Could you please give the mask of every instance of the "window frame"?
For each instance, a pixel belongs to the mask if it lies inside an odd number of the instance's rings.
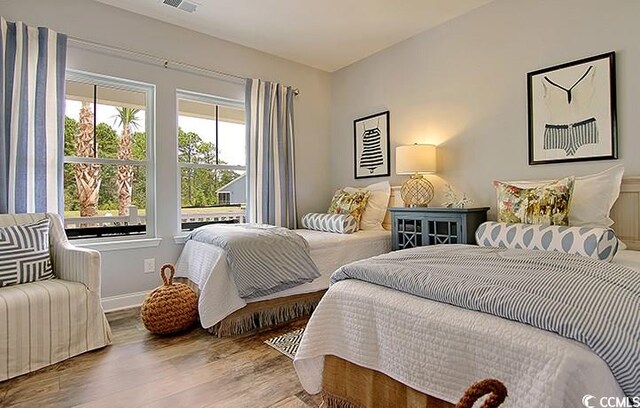
[[[177,153],[178,133],[180,128],[179,121],[180,114],[179,107],[179,101],[183,100],[221,106],[229,108],[240,109],[244,112],[246,117],[246,109],[244,101],[216,96],[182,89],[176,89],[176,131],[175,135],[176,145],[177,179],[177,206],[178,212],[176,221],[179,234],[186,234],[194,228],[184,230],[182,220],[182,169],[187,168],[198,169],[243,171],[248,172],[248,165],[243,166],[237,165],[216,164],[194,163],[186,163],[180,162]],[[217,222],[213,221],[209,222],[198,223],[198,226],[203,225],[217,223],[229,223],[224,221]],[[216,149],[220,148],[216,143]],[[218,158],[216,151],[216,160]]]
[[[69,156],[64,156],[64,164],[71,163],[90,163],[110,165],[126,164],[140,166],[145,166],[145,170],[147,183],[146,188],[146,199],[145,218],[146,232],[142,234],[100,237],[75,238],[73,243],[83,244],[105,244],[111,242],[121,242],[130,241],[139,243],[146,240],[156,241],[157,235],[156,208],[156,140],[155,118],[156,96],[156,86],[153,84],[78,70],[72,69],[66,69],[65,80],[96,86],[126,91],[145,93],[145,123],[146,145],[146,161],[130,160],[122,160],[110,158],[97,158]],[[67,95],[65,91],[65,101]]]

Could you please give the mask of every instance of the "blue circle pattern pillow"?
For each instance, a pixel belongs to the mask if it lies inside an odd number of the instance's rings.
[[[610,263],[617,252],[619,243],[614,231],[609,228],[585,227],[570,227],[550,225],[498,223],[496,222],[485,222],[479,226],[476,232],[476,241],[479,246],[508,248],[509,249],[523,249],[555,251],[586,256]]]

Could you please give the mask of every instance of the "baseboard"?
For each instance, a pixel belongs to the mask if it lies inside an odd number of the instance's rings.
[[[137,307],[138,307],[142,304],[149,292],[148,290],[143,292],[139,292],[120,295],[102,298],[101,304],[105,312],[109,312]]]

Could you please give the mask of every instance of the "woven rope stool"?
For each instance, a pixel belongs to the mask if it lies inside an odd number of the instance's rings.
[[[156,334],[169,334],[183,331],[191,327],[197,321],[197,314],[198,298],[194,291],[186,285],[181,283],[173,283],[173,278],[176,270],[172,264],[166,264],[161,267],[161,274],[164,284],[151,292],[145,300],[141,308],[141,318],[147,330]],[[165,269],[169,269],[170,273],[169,278],[165,274]]]
[[[502,404],[507,396],[507,389],[503,383],[494,379],[485,379],[470,386],[458,403],[454,408],[472,408],[475,402],[483,396],[487,394],[491,394],[484,402],[480,408],[495,408]]]

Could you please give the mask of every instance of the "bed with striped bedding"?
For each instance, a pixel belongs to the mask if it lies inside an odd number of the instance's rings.
[[[320,276],[320,272],[310,256],[309,246],[306,240],[294,232],[285,228],[259,224],[214,224],[195,229],[186,239],[216,246],[222,249],[226,252],[231,273],[241,299],[250,299],[268,295],[288,289],[312,281]]]
[[[427,247],[395,252],[344,266],[332,276],[332,283],[352,279],[368,282],[427,299],[520,322],[584,344],[607,363],[621,388],[629,396],[640,396],[640,273],[621,265],[602,262],[586,257],[555,252],[489,248],[461,245]]]

